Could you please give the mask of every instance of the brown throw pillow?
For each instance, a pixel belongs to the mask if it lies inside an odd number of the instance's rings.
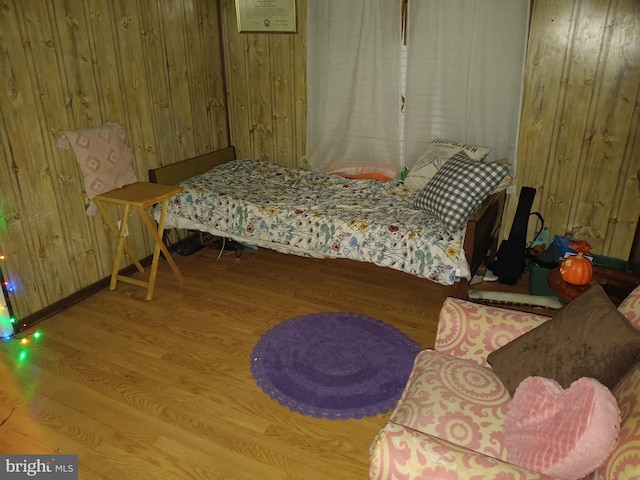
[[[600,285],[594,285],[562,309],[548,321],[490,354],[487,360],[512,396],[520,382],[531,375],[555,379],[565,390],[574,381],[582,377],[593,377],[611,390],[632,366],[640,353],[640,332],[634,329],[624,315],[619,313]]]

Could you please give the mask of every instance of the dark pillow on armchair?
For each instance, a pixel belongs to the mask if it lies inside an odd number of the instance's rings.
[[[633,365],[640,354],[640,333],[633,328],[625,316],[619,313],[600,285],[594,285],[554,315],[552,319],[491,353],[486,359],[512,396],[520,382],[531,375],[555,379],[565,390],[574,381],[582,377],[593,377],[611,390]]]

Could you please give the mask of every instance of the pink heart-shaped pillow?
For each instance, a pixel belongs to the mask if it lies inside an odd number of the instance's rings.
[[[505,443],[509,462],[542,473],[568,480],[581,478],[593,471],[605,461],[615,445],[620,427],[620,411],[614,396],[608,389],[594,379],[582,377],[565,390],[554,380],[541,377],[528,377],[520,383],[509,406],[504,426]]]

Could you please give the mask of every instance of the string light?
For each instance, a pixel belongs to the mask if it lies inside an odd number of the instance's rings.
[[[12,309],[9,295],[15,293],[15,288],[8,280],[4,278],[2,264],[0,263],[0,283],[3,295],[0,299],[0,331],[3,340],[7,341],[19,333],[20,330],[18,322],[16,320]],[[0,262],[2,262],[7,259],[3,253],[0,253]]]
[[[18,337],[13,337],[15,338],[23,345],[27,345],[31,343],[33,342],[31,341],[37,341],[42,337],[42,333],[38,330],[34,332],[33,333]]]
[[[28,352],[27,348],[32,341],[36,342],[42,337],[42,333],[38,329],[32,333],[18,336],[20,329],[19,325],[13,313],[10,301],[9,294],[16,292],[10,282],[6,281],[3,274],[2,265],[0,264],[0,283],[3,295],[0,299],[0,332],[2,332],[2,339],[7,342],[13,338],[20,342],[21,347],[18,353],[18,363],[23,363],[28,357]],[[4,261],[7,258],[0,252],[0,262]],[[22,326],[26,327],[26,323]]]
[[[19,364],[23,364],[28,358],[29,354],[28,349],[31,343],[37,342],[42,336],[42,334],[38,329],[34,332],[20,337],[13,337],[20,341],[19,342],[21,346],[20,350],[18,351],[18,355],[17,359]]]

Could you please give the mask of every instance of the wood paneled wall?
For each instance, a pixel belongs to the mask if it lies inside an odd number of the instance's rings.
[[[224,40],[225,62],[229,95],[228,102],[232,143],[239,158],[258,158],[286,166],[306,166],[306,10],[307,0],[297,0],[297,34],[266,34],[238,33],[236,22],[235,0],[221,0],[224,25]]]
[[[145,179],[147,169],[234,144],[240,157],[260,157],[284,165],[305,167],[306,107],[306,0],[297,0],[298,34],[238,34],[233,0],[0,0],[0,83],[0,250],[7,255],[2,271],[17,285],[12,301],[19,317],[29,315],[109,275],[115,245],[99,219],[85,216],[81,177],[72,153],[56,147],[57,138],[63,130],[85,128],[114,120],[123,124],[135,155],[135,169]],[[638,177],[640,154],[640,66],[639,3],[635,0],[535,0],[526,70],[517,183],[538,188],[535,208],[541,211],[554,233],[568,233],[590,239],[597,252],[624,258],[629,252],[640,208]],[[152,246],[139,221],[132,224],[133,249],[149,254]],[[518,198],[512,197],[507,205],[503,235],[507,235]]]
[[[627,259],[640,213],[640,3],[636,0],[535,0],[525,72],[525,85],[518,154],[518,187],[525,185],[538,189],[533,211],[541,211],[552,233],[570,235],[588,240],[596,253]],[[511,196],[505,211],[506,224],[502,235],[507,236],[517,203],[517,196]],[[534,224],[533,219],[530,223],[530,239],[533,234]]]
[[[31,314],[109,275],[115,242],[98,217],[86,217],[82,179],[72,151],[56,148],[60,132],[97,126],[109,121],[119,122],[124,127],[135,158],[134,167],[140,179],[146,179],[148,169],[229,145],[229,140],[218,2],[209,0],[0,0],[0,106],[0,249],[6,257],[1,269],[17,290],[10,300],[19,318]],[[131,222],[132,247],[144,257],[152,251],[152,242],[138,219]]]

